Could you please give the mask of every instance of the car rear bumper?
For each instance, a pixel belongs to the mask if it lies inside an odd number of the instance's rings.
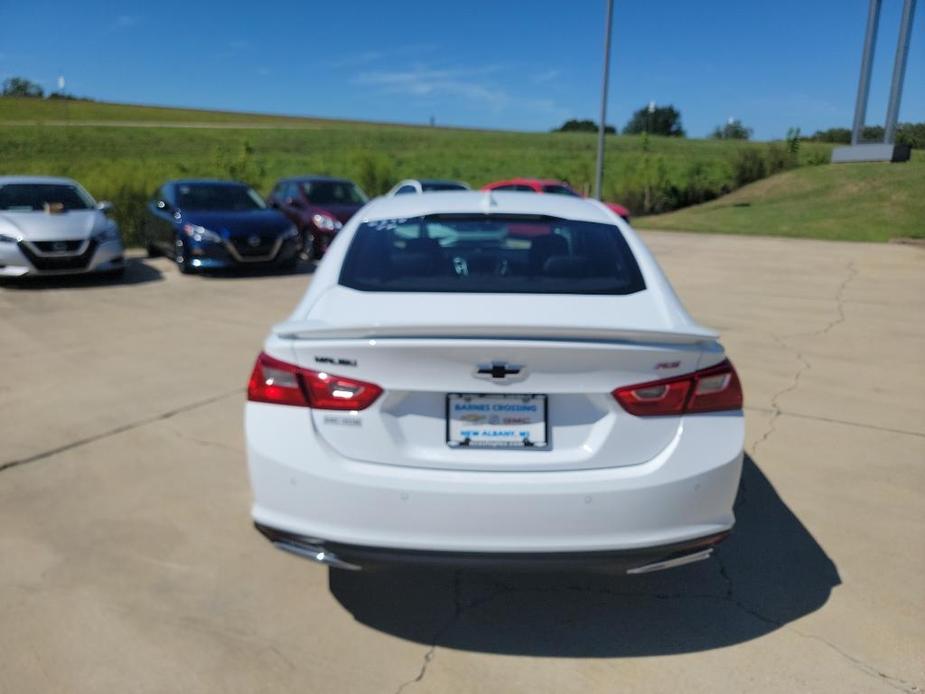
[[[403,565],[473,569],[502,570],[556,571],[580,569],[643,573],[671,568],[705,559],[712,555],[713,549],[729,535],[728,531],[669,545],[632,550],[584,552],[455,552],[416,550],[348,545],[294,534],[255,522],[256,529],[277,548],[334,568],[356,570]]]
[[[0,243],[0,277],[70,275],[120,270],[124,265],[124,246],[120,240],[101,243],[91,242],[83,253],[42,256],[22,244]]]
[[[432,552],[514,554],[629,552],[672,546],[725,533],[734,525],[733,506],[741,471],[744,430],[742,412],[686,416],[675,440],[652,460],[639,465],[598,469],[532,472],[470,471],[419,468],[360,462],[339,456],[314,434],[306,409],[248,402],[246,418],[249,469],[254,493],[253,518],[259,525],[299,537],[321,541],[322,545]]]

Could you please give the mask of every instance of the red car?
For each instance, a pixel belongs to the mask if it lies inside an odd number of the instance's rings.
[[[576,191],[567,183],[563,181],[552,179],[520,178],[514,178],[507,180],[494,182],[483,185],[482,190],[491,190],[556,194],[578,197],[585,197]],[[616,203],[605,202],[604,204],[626,221],[630,221],[630,211],[623,206]]]
[[[303,236],[304,255],[313,259],[320,259],[339,230],[368,200],[366,195],[352,180],[319,176],[301,176],[279,179],[267,200],[270,205],[284,213],[297,227]]]

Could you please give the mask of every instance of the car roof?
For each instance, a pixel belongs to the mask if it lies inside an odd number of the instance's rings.
[[[494,185],[512,183],[538,184],[541,185],[570,185],[566,182],[558,179],[548,179],[524,177],[519,177],[493,182],[487,185]]]
[[[353,181],[349,179],[340,177],[335,177],[323,175],[319,175],[307,174],[308,175],[291,176],[278,179],[277,183],[290,182],[322,182],[343,183],[355,185]]]
[[[239,186],[250,187],[249,184],[239,181],[224,179],[218,179],[202,178],[200,179],[176,179],[168,181],[163,185],[179,185],[202,184],[216,185]]]
[[[20,176],[13,175],[9,176],[0,176],[0,185],[13,183],[28,184],[49,184],[74,185],[78,183],[73,179],[64,177],[42,176]]]
[[[405,218],[436,214],[533,214],[613,224],[613,214],[599,202],[576,197],[541,195],[525,192],[475,191],[459,191],[455,192],[435,192],[424,195],[406,195],[377,198],[364,207],[360,216],[362,220]]]

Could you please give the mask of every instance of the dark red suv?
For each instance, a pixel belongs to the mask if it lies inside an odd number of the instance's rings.
[[[270,206],[278,209],[293,221],[302,234],[304,253],[308,258],[319,259],[323,256],[331,241],[344,224],[369,200],[366,194],[353,182],[347,179],[308,175],[279,179],[267,199]]]

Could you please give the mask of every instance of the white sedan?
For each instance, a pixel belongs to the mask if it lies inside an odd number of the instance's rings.
[[[731,529],[743,457],[744,428],[741,384],[714,332],[697,324],[686,312],[652,255],[632,229],[599,201],[521,193],[467,192],[376,199],[358,212],[336,238],[297,309],[268,336],[250,379],[245,417],[248,461],[254,496],[252,514],[258,529],[280,548],[338,568],[353,569],[390,562],[571,567],[586,563],[640,573],[705,559]]]
[[[397,195],[429,193],[434,192],[465,191],[470,190],[469,184],[459,181],[439,179],[406,179],[399,182],[385,194],[385,197],[393,197]]]
[[[124,270],[124,247],[117,223],[106,215],[113,207],[107,202],[96,203],[87,191],[72,179],[30,176],[0,176],[0,277],[32,275],[76,274],[94,272],[118,275]]]

